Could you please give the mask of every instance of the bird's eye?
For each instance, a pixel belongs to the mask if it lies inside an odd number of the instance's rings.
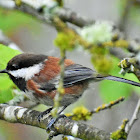
[[[14,64],[12,66],[13,69],[18,69],[19,68],[18,65]]]

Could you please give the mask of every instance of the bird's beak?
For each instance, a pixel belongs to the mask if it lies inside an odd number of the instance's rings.
[[[0,73],[8,73],[8,72],[5,68],[4,70],[0,70]]]

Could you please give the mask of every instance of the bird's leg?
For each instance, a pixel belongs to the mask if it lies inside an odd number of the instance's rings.
[[[51,118],[51,119],[47,126],[46,131],[52,130],[51,129],[52,125],[56,122],[58,121],[58,119],[66,117],[64,114],[61,114],[62,112],[67,106],[63,106],[63,108],[57,113],[57,117],[55,118]]]
[[[43,117],[44,116],[49,113],[50,113],[53,108],[53,107],[50,108],[44,111],[39,114],[37,120],[38,118],[39,123]]]
[[[59,113],[57,118],[52,118],[48,125],[47,126],[46,131],[49,131],[49,136],[47,140],[52,140],[54,136],[57,136],[61,133],[56,132],[58,131],[51,130],[52,125],[56,122],[58,121],[58,119],[65,117],[66,117],[64,114],[60,115]]]

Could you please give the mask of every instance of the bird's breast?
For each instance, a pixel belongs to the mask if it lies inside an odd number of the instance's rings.
[[[39,95],[35,92],[31,90],[26,90],[25,92],[27,97],[31,100],[37,103],[43,104],[49,106],[53,106],[53,99],[48,96],[44,95],[45,96],[37,96]]]

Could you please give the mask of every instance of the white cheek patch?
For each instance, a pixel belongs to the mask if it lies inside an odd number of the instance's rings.
[[[43,64],[39,63],[41,64],[37,64],[33,66],[26,68],[22,68],[18,70],[9,71],[10,74],[17,78],[25,78],[26,81],[32,78],[35,74],[39,73],[42,68],[43,68]]]

